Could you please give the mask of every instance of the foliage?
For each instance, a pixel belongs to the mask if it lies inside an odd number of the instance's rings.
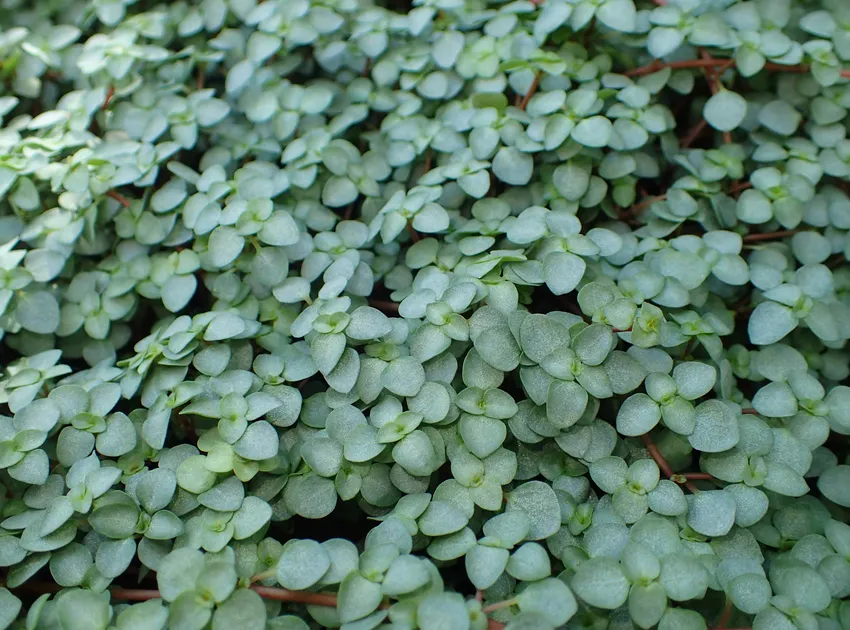
[[[850,630],[850,265],[850,13],[844,0],[187,0],[159,3],[146,0],[0,0],[0,406],[0,630],[308,630],[652,629]]]

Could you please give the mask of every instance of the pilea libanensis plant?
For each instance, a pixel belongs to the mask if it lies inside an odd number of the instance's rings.
[[[850,137],[850,7],[845,0],[190,0],[0,0],[0,630],[373,630],[630,630],[850,630],[850,352]]]

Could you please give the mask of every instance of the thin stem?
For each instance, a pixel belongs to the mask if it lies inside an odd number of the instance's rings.
[[[750,415],[758,415],[758,413],[755,409],[751,408],[741,409],[741,414]]]
[[[109,590],[113,598],[120,600],[131,601],[146,601],[152,599],[156,599],[160,597],[159,591],[154,589],[135,589],[113,588]]]
[[[733,609],[732,600],[727,597],[725,605],[717,624],[716,629],[724,629],[727,625],[731,616]]]
[[[648,75],[666,68],[677,69],[709,68],[723,66],[729,63],[729,59],[709,57],[698,59],[670,62],[663,62],[656,60],[649,64],[624,72],[625,75],[631,77]],[[763,69],[774,72],[807,73],[811,70],[809,64],[787,65],[772,63],[766,63]],[[850,69],[840,71],[841,76],[846,78],[850,77]],[[734,66],[736,62],[732,62],[728,67]]]
[[[129,201],[124,197],[115,191],[114,190],[110,190],[105,193],[107,197],[109,197],[119,202],[122,206],[127,207],[131,205]]]
[[[735,182],[729,189],[728,193],[731,195],[735,195],[747,189],[752,188],[752,183],[748,181],[743,182]]]
[[[406,223],[406,228],[412,239],[414,243],[419,241],[420,237],[417,231],[415,230],[410,222]]]
[[[648,433],[641,436],[644,443],[650,455],[667,478],[675,481],[674,477],[677,476],[658,448],[654,443]],[[685,481],[683,485],[695,495],[700,491],[689,481]]]
[[[704,132],[708,125],[706,119],[701,119],[680,142],[680,148],[684,149],[689,148],[698,137]]]
[[[685,473],[681,476],[688,480],[697,480],[714,481],[715,479],[712,475],[708,473],[698,472],[692,473]]]
[[[252,583],[261,581],[268,578],[276,576],[276,569],[271,569],[266,571],[259,573],[253,576],[250,581]]]
[[[755,242],[771,240],[776,240],[791,236],[803,230],[800,229],[796,229],[792,230],[786,230],[773,232],[750,234],[743,237],[743,242]]]
[[[653,204],[659,201],[664,201],[666,198],[666,194],[649,197],[634,205],[620,215],[621,219],[636,217]]]
[[[486,614],[494,611],[511,607],[517,603],[517,598],[512,598],[507,600],[502,601],[491,604],[482,608],[482,612]]]
[[[528,90],[521,100],[517,106],[521,110],[525,110],[528,103],[531,98],[535,93],[539,86],[540,81],[542,77],[542,72],[538,72],[535,76]]]
[[[398,303],[393,302],[389,301],[377,300],[369,300],[369,305],[379,310],[393,314],[397,314],[399,306]]]
[[[294,591],[280,588],[251,585],[249,588],[265,599],[309,605],[337,608],[337,596],[330,594],[301,591]],[[109,592],[115,600],[130,601],[145,601],[160,598],[160,592],[155,589],[137,589],[113,588]],[[482,609],[484,613],[513,605],[517,600],[507,600]],[[500,630],[504,628],[504,624],[495,620],[488,619],[488,630]],[[380,604],[379,609],[388,609],[391,605],[387,602]]]
[[[301,591],[293,591],[279,588],[258,586],[249,587],[264,598],[273,600],[329,607],[337,607],[337,597],[334,595]],[[381,606],[382,609],[388,606]]]
[[[108,89],[103,103],[100,110],[106,110],[109,105],[115,93],[115,88],[111,84]]]

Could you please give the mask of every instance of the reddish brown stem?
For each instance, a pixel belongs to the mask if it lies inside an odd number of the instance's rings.
[[[698,473],[686,473],[682,475],[685,479],[690,480],[699,480],[714,481],[715,479],[713,476],[707,473],[701,473],[703,472]]]
[[[737,182],[730,186],[729,191],[728,191],[730,195],[735,195],[746,189],[752,188],[752,183],[747,181],[743,182]]]
[[[415,230],[410,222],[406,223],[406,228],[412,239],[414,243],[420,241],[420,236],[416,230]]]
[[[717,624],[716,629],[722,629],[726,628],[732,613],[733,609],[732,601],[727,597],[726,603]]]
[[[625,72],[624,74],[631,77],[648,75],[666,68],[677,69],[710,68],[722,66],[729,64],[728,67],[735,65],[734,60],[709,57],[698,59],[670,62],[663,62],[656,60],[649,64]],[[764,69],[774,72],[808,73],[811,67],[807,64],[789,65],[766,63]],[[850,77],[850,69],[841,71],[841,76],[846,78]],[[734,61],[730,65],[729,61]]]
[[[317,593],[305,591],[293,591],[281,588],[258,586],[254,585],[249,587],[263,598],[272,600],[318,606],[337,607],[337,597],[331,594]],[[126,601],[145,601],[160,598],[159,590],[151,589],[134,589],[114,588],[109,591],[114,599]],[[505,624],[488,618],[488,630],[501,630]],[[385,602],[380,605],[379,609],[388,609],[391,605]]]
[[[701,119],[699,123],[696,124],[680,142],[680,148],[684,149],[689,148],[696,139],[704,132],[707,127],[707,121]]]
[[[538,72],[535,76],[528,90],[521,100],[517,106],[521,110],[525,110],[528,103],[531,98],[536,92],[539,86],[540,81],[542,77],[542,72]]]
[[[122,206],[127,207],[131,205],[129,201],[124,197],[115,191],[111,190],[106,192],[106,196],[111,198],[119,202]]]
[[[741,414],[750,415],[758,415],[758,413],[755,409],[751,408],[746,408],[741,410]]]
[[[644,443],[650,455],[667,478],[672,480],[676,475],[670,465],[666,460],[647,432],[647,434],[641,436]],[[690,481],[686,481],[683,485],[694,494],[700,491]]]
[[[255,586],[249,587],[259,594],[262,598],[286,602],[300,603],[304,604],[331,607],[336,607],[338,598],[334,595],[301,591],[292,591],[285,589],[271,587]]]
[[[423,170],[423,174],[427,173],[431,170],[432,164],[432,149],[429,147],[426,152],[425,157],[425,161]]]
[[[786,230],[773,232],[750,234],[743,237],[743,242],[755,242],[771,240],[776,240],[794,235],[803,230],[797,229],[792,230]]]
[[[114,95],[115,91],[114,86],[110,85],[108,89],[103,103],[100,110],[106,110],[109,105]]]
[[[654,196],[645,199],[631,207],[620,215],[621,219],[636,217],[649,207],[656,202],[666,200],[666,194],[662,195]]]
[[[145,601],[159,598],[160,594],[158,590],[148,589],[135,589],[113,588],[110,591],[112,597],[118,600],[131,601]]]
[[[369,300],[369,305],[384,312],[388,312],[392,314],[397,314],[399,306],[398,303],[393,302],[389,301],[375,300]]]

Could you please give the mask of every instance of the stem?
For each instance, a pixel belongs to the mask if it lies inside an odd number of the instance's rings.
[[[702,118],[680,142],[680,148],[684,149],[689,148],[694,141],[704,132],[707,127],[707,121]]]
[[[534,94],[537,90],[542,76],[542,71],[537,73],[528,90],[517,106],[521,110],[525,110],[528,103],[530,99]]]
[[[131,205],[129,201],[124,197],[115,191],[111,190],[105,193],[107,197],[109,197],[119,202],[122,206],[127,207]]]
[[[641,436],[644,443],[650,455],[667,478],[675,481],[674,477],[676,476],[670,465],[666,460],[652,440],[648,433]],[[685,481],[683,485],[695,495],[700,491],[689,481]]]
[[[482,612],[486,614],[494,611],[511,607],[517,603],[517,598],[512,598],[507,600],[502,601],[491,604],[482,608]]]
[[[301,591],[292,591],[285,589],[270,587],[256,586],[252,586],[251,589],[258,593],[261,597],[278,601],[298,603],[330,607],[337,607],[337,597],[334,595]],[[380,608],[387,608],[383,604]]]
[[[726,603],[717,624],[716,628],[721,629],[725,628],[728,623],[732,613],[733,607],[731,599],[727,598]]]
[[[698,473],[687,473],[680,475],[689,480],[699,480],[714,481],[715,479],[710,473],[704,473],[700,472]]]
[[[666,200],[666,194],[649,197],[634,205],[628,209],[628,210],[621,214],[620,218],[623,219],[635,217],[641,213],[656,202]]]
[[[114,86],[110,85],[108,89],[103,103],[100,110],[106,110],[109,105],[114,95],[115,91]]]
[[[728,191],[730,195],[735,195],[741,192],[746,189],[752,188],[752,183],[747,181],[745,182],[737,182],[730,186],[729,191]]]
[[[398,303],[393,302],[389,301],[377,300],[369,300],[369,305],[382,311],[387,312],[397,315],[399,306]]]
[[[630,77],[649,75],[665,68],[678,69],[701,68],[711,68],[725,65],[732,61],[728,68],[736,65],[733,60],[709,57],[698,59],[670,62],[663,62],[656,60],[647,65],[632,69],[623,74]],[[766,63],[763,69],[774,72],[807,73],[811,70],[809,64],[787,65],[772,63]],[[842,70],[840,74],[846,78],[850,77],[850,70]]]
[[[301,591],[295,591],[274,587],[252,586],[250,588],[263,598],[272,600],[318,606],[322,606],[335,608],[337,604],[337,595]],[[114,588],[109,591],[114,599],[126,601],[145,601],[160,598],[160,591],[153,589],[136,589]],[[517,600],[507,600],[483,609],[485,613],[489,610],[496,610],[507,607]],[[488,630],[500,630],[504,628],[504,624],[495,620],[488,619]],[[380,605],[379,609],[390,609],[390,604],[385,602]]]
[[[741,414],[750,415],[758,415],[758,413],[755,409],[751,408],[741,409]]]
[[[406,228],[412,239],[414,243],[419,241],[420,237],[409,221],[406,225]]]
[[[787,230],[772,232],[752,234],[743,237],[743,242],[754,242],[770,240],[776,240],[791,236],[804,230],[799,229],[795,229],[793,230]]]
[[[150,589],[134,589],[114,588],[109,590],[114,599],[129,601],[147,601],[147,600],[159,598],[160,594],[158,590]]]
[[[268,578],[276,576],[276,569],[272,569],[259,573],[253,576],[250,581],[252,584],[255,582],[261,581]]]

